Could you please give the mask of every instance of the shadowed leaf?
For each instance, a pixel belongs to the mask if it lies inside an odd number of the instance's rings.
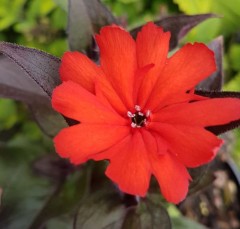
[[[1,211],[0,218],[0,228],[9,229],[17,229],[23,228],[27,229],[38,213],[39,209],[41,209],[47,203],[49,196],[53,193],[57,186],[48,180],[44,179],[33,174],[30,163],[33,157],[39,156],[39,145],[38,149],[34,149],[31,145],[31,150],[25,146],[20,148],[6,147],[0,147],[1,152],[0,157],[0,167],[2,172],[0,176],[0,181],[3,191]]]
[[[222,64],[223,58],[223,37],[221,36],[212,41],[208,46],[214,53],[215,54],[215,58],[217,69],[217,71],[215,72],[209,77],[203,81],[199,83],[198,87],[197,85],[197,90],[219,91],[221,90],[223,83],[223,68]]]
[[[195,193],[200,190],[207,186],[213,182],[214,178],[213,179],[212,173],[210,170],[210,164],[208,164],[192,169],[188,169],[191,177],[192,178],[192,182],[191,182],[189,187],[189,191],[188,195]]]
[[[141,229],[141,224],[139,216],[136,212],[136,207],[131,207],[133,208],[129,208],[128,210],[125,218],[121,229],[126,229],[137,228]]]
[[[91,195],[86,197],[84,203],[83,201],[81,205],[76,216],[76,220],[75,222],[74,229],[88,229],[92,228],[105,229],[121,229],[122,222],[124,218],[126,211],[125,207],[121,202],[120,196],[115,192],[105,189],[106,190],[100,189],[102,190],[97,192],[91,193]]]
[[[60,63],[60,59],[51,55],[36,49],[29,48],[10,43],[4,42],[0,42],[0,52],[9,58],[20,67],[31,80],[35,81],[36,84],[50,97],[52,93],[53,88],[60,84],[60,79],[58,71]]]
[[[9,98],[21,101],[29,104],[36,103],[45,103],[49,100],[48,99],[46,95],[42,89],[31,79],[12,61],[6,57],[2,55],[0,57],[0,96],[2,97]]]
[[[50,98],[53,88],[57,86],[60,82],[58,71],[60,63],[60,59],[38,50],[16,45],[11,43],[1,42],[0,45],[0,50],[5,56],[0,56],[0,97],[10,98],[21,101],[29,105],[29,107],[32,112],[35,119],[41,128],[47,135],[52,136],[56,135],[58,131],[67,125],[63,117],[52,109]]]
[[[41,176],[52,179],[56,181],[62,179],[60,178],[65,177],[70,173],[72,173],[75,169],[75,167],[68,161],[59,157],[57,154],[48,154],[50,155],[45,155],[42,157],[37,159],[33,164],[33,168],[35,172]]]
[[[155,22],[156,25],[163,27],[164,31],[171,31],[170,50],[171,50],[177,46],[180,39],[182,39],[191,29],[199,24],[205,20],[210,18],[217,17],[216,15],[212,14],[201,14],[197,15],[180,15],[167,17]],[[131,31],[132,37],[136,37],[142,26],[138,27]]]
[[[166,210],[159,202],[160,201],[152,201],[148,198],[141,200],[138,206],[130,208],[129,209],[125,218],[124,221],[123,225],[121,229],[129,229],[134,228],[145,229],[149,228],[156,229],[160,228],[163,229],[171,229],[171,222],[168,214]]]
[[[76,210],[80,202],[85,195],[88,189],[89,171],[86,167],[83,170],[74,172],[75,173],[70,174],[66,177],[62,176],[62,181],[59,185],[57,190],[49,198],[48,202],[38,213],[31,225],[30,229],[40,228],[44,226],[47,222],[49,220],[53,218],[57,218],[64,214],[69,215]],[[73,215],[72,217],[72,224],[73,222]]]

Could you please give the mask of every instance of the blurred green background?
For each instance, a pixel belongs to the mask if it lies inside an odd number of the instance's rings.
[[[225,81],[224,90],[240,91],[240,0],[234,0],[134,0],[104,0],[102,1],[125,26],[130,29],[140,25],[147,21],[159,19],[166,16],[183,13],[187,14],[212,13],[219,15],[219,18],[210,19],[195,28],[182,40],[182,44],[195,41],[208,43],[218,36],[224,35],[224,65]],[[24,195],[36,195],[42,198],[52,191],[48,180],[37,179],[30,175],[27,164],[38,158],[54,151],[51,139],[44,135],[35,123],[27,109],[27,107],[20,103],[9,99],[0,99],[0,152],[5,152],[1,156],[4,160],[0,161],[1,174],[0,175],[0,180],[8,180],[9,184],[8,196],[7,199],[13,201],[19,197],[16,194],[18,189],[20,195],[25,186],[21,182],[27,182],[32,192],[26,191]],[[66,39],[67,9],[67,0],[0,0],[0,40],[11,42],[30,47],[34,47],[48,52],[59,57],[69,48]],[[236,140],[233,149],[232,155],[240,169],[240,130],[234,130]],[[32,204],[22,201],[14,208],[24,208],[31,212]],[[171,214],[178,216],[178,211],[171,206]],[[35,202],[34,208],[41,208],[41,203]],[[41,185],[42,190],[35,190],[37,186]],[[56,228],[56,222],[52,222],[53,228]],[[9,209],[9,213],[16,210]]]

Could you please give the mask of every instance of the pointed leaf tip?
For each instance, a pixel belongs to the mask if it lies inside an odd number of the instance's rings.
[[[106,25],[114,23],[117,24],[117,20],[115,18],[111,13],[100,1],[96,0],[69,0],[68,9],[69,13],[68,14],[68,24],[67,28],[69,48],[73,51],[92,51],[94,44],[93,40],[94,33],[99,32],[100,28]]]
[[[180,15],[167,17],[155,22],[153,22],[159,26],[163,27],[164,31],[171,31],[170,49],[171,50],[175,48],[178,44],[179,40],[183,38],[191,29],[207,19],[213,18],[218,16],[214,14],[200,14],[196,15]],[[131,33],[133,37],[136,37],[138,32],[140,31],[142,26],[132,29]]]
[[[31,78],[30,81],[32,80],[50,97],[52,93],[53,88],[60,84],[60,79],[58,71],[60,64],[60,60],[56,57],[44,52],[39,50],[18,45],[6,42],[0,42],[0,52],[9,58],[21,68],[25,73],[25,74]]]

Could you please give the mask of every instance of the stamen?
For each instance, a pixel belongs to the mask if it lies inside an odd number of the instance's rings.
[[[132,114],[129,110],[127,113],[127,116],[131,118],[135,117],[135,114]]]
[[[138,115],[143,116],[145,115],[141,112],[138,112]]]
[[[138,105],[135,105],[135,107],[136,111],[140,111],[141,109],[142,108]]]
[[[151,111],[149,110],[147,110],[146,113],[146,115],[144,116],[149,117],[151,115]]]
[[[137,126],[137,124],[133,122],[131,123],[131,127],[136,128]]]

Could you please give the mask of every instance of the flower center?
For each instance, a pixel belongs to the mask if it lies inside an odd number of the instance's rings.
[[[139,105],[135,105],[135,109],[136,111],[137,112],[133,113],[129,111],[128,110],[127,115],[131,120],[131,126],[134,128],[140,128],[145,126],[147,122],[147,120],[150,115],[150,110],[146,110],[148,111],[144,113],[142,112],[141,111],[141,107]]]

